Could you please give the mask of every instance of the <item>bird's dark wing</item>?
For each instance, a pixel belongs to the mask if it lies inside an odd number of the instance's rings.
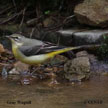
[[[42,46],[22,46],[19,48],[22,53],[26,56],[31,56],[36,55],[43,54],[55,51],[66,47],[62,46],[58,46],[49,44],[45,44]],[[68,51],[68,52],[62,54],[64,55],[68,57],[68,58],[72,58],[73,56],[73,52],[72,51]]]
[[[19,48],[22,53],[27,56],[30,56],[35,55],[48,53],[54,51],[64,48],[66,47],[52,46],[48,45],[40,46],[36,46],[38,45],[34,46],[22,46]]]

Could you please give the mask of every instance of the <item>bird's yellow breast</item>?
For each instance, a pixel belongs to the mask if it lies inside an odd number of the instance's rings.
[[[48,59],[51,58],[46,54],[47,55],[43,54],[39,55],[31,56],[28,57],[23,54],[19,49],[18,46],[14,45],[13,44],[12,49],[13,53],[16,58],[24,63],[28,64],[32,64],[30,65],[34,64],[38,64],[42,63]]]

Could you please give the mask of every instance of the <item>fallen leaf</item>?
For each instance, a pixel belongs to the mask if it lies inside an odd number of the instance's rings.
[[[7,73],[11,74],[15,74],[16,75],[21,73],[15,69],[17,68],[14,68]]]
[[[19,74],[25,72],[27,72],[29,69],[29,65],[23,63],[19,61],[15,63],[13,67],[15,67],[13,69],[9,71],[9,74]]]
[[[2,44],[0,44],[0,53],[1,53],[5,52],[5,50]]]
[[[56,72],[58,71],[58,68],[57,67],[53,67],[53,71]]]
[[[28,71],[29,67],[30,66],[19,61],[14,64],[14,68],[16,68],[16,70],[20,72],[24,71]]]
[[[52,68],[48,68],[48,67],[43,70],[47,72],[52,72],[54,70]]]

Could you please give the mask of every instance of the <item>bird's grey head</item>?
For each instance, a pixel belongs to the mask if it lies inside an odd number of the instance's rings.
[[[9,36],[5,36],[8,37],[12,42],[12,43],[17,45],[18,46],[22,46],[24,42],[25,37],[19,34],[13,34]]]

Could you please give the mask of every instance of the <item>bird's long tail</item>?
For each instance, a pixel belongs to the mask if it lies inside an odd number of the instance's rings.
[[[58,54],[59,54],[73,50],[81,48],[80,46],[78,47],[70,47],[62,49],[57,50],[53,52],[48,53],[47,55],[51,57],[53,57]]]

